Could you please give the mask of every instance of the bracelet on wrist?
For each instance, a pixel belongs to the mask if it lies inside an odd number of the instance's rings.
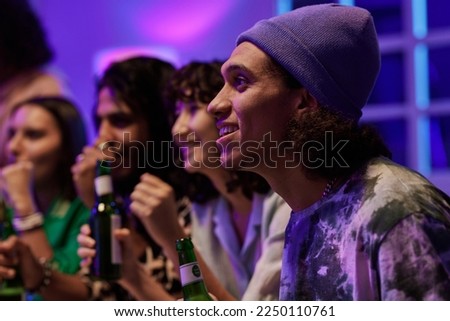
[[[22,232],[34,230],[34,229],[42,227],[43,225],[44,220],[43,215],[41,212],[37,212],[30,215],[25,216],[21,217],[14,217],[12,221],[13,226],[16,232]]]
[[[31,289],[27,289],[28,292],[33,293],[38,293],[42,291],[50,285],[53,274],[53,266],[51,260],[44,258],[40,258],[39,260],[39,264],[41,265],[43,273],[43,277],[39,284],[33,288]]]

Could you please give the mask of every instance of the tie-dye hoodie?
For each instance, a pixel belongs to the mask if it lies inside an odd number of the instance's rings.
[[[376,158],[369,162],[363,170],[357,172],[341,187],[308,208],[292,214],[286,231],[281,280],[280,300],[450,300],[450,198],[417,173],[396,164],[384,158]]]

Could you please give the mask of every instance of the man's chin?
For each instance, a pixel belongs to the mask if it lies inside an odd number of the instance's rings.
[[[221,152],[220,159],[222,163],[222,167],[228,170],[236,170],[249,171],[253,172],[257,170],[261,165],[261,161],[262,157],[258,154],[254,152],[250,153],[242,153],[238,150],[234,150],[228,153]]]

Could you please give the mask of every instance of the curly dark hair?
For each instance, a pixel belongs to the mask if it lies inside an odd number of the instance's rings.
[[[215,60],[210,62],[204,62],[194,61],[177,70],[174,75],[167,90],[168,95],[175,101],[192,102],[200,101],[207,104],[212,101],[224,85],[224,81],[221,72],[222,61]],[[267,193],[270,189],[268,183],[259,175],[251,172],[238,171],[234,172],[230,172],[230,180],[227,185],[228,192],[232,192],[240,186],[245,196],[251,199],[254,192],[263,193]],[[189,175],[189,179],[186,185],[186,195],[193,201],[199,203],[204,203],[217,197],[219,193],[214,187],[209,178],[202,174],[196,173]]]
[[[42,66],[50,62],[53,58],[53,52],[48,43],[44,29],[38,17],[31,7],[27,0],[1,0],[0,5],[0,86],[14,77],[25,72]]]
[[[137,160],[142,164],[148,164],[145,168],[138,169],[134,178],[136,184],[142,173],[149,172],[170,184],[175,190],[176,194],[180,196],[184,171],[177,167],[174,161],[177,157],[172,146],[171,124],[169,120],[169,115],[174,109],[172,102],[167,98],[165,89],[175,70],[174,66],[167,62],[153,57],[135,57],[126,60],[113,63],[107,69],[97,83],[97,94],[104,88],[110,89],[117,100],[126,104],[131,110],[136,118],[144,120],[148,127],[147,139],[151,141],[153,145],[152,156],[144,160]],[[96,112],[97,102],[93,110],[94,121],[98,130],[99,121]],[[126,194],[132,192],[128,189],[134,187],[133,183],[132,186],[118,186],[118,189],[127,189],[120,191]],[[146,157],[145,153],[139,153],[140,157]],[[167,167],[160,166],[167,163]]]
[[[351,119],[331,110],[325,106],[310,108],[298,119],[292,118],[287,126],[287,130],[285,140],[294,142],[296,151],[300,152],[302,165],[307,175],[311,177],[322,177],[330,180],[337,177],[344,177],[349,175],[361,167],[370,159],[381,156],[391,158],[391,153],[385,144],[375,128],[369,125],[361,125],[356,121]],[[322,146],[325,148],[306,148],[310,142],[314,142],[317,146]],[[338,154],[330,153],[330,146],[339,147]]]
[[[47,111],[53,116],[57,123],[62,137],[62,149],[63,160],[60,168],[57,169],[60,174],[60,183],[63,197],[70,200],[74,199],[77,195],[75,187],[72,180],[71,167],[75,163],[77,155],[81,153],[83,148],[87,144],[87,139],[85,125],[82,117],[77,106],[70,100],[66,98],[57,96],[46,97],[34,98],[21,102],[13,107],[11,114],[12,115],[19,109],[26,105],[35,105]]]
[[[215,60],[208,63],[204,62],[194,61],[177,70],[171,80],[168,89],[168,95],[175,101],[188,101],[186,102],[199,101],[208,104],[214,98],[224,85],[224,81],[219,70],[224,62]]]
[[[324,105],[319,105],[318,108],[310,108],[298,118],[293,118],[288,122],[284,140],[285,146],[294,150],[300,159],[293,160],[297,165],[301,163],[308,178],[321,177],[329,180],[339,177],[346,177],[364,165],[372,158],[382,156],[391,158],[392,154],[374,126],[359,124],[358,120],[350,119],[344,115]],[[284,85],[289,88],[303,88],[302,84],[297,81],[291,74],[270,57],[264,67],[267,72],[283,80]],[[339,157],[332,153],[327,148],[331,138],[334,143],[340,142],[342,147],[339,151]],[[321,146],[326,148],[307,148],[313,142],[316,147]]]

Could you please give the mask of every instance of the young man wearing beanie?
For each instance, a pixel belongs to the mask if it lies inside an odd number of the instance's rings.
[[[221,137],[217,140],[224,166],[254,171],[265,177],[276,192],[284,198],[293,210],[286,232],[280,291],[280,300],[450,300],[450,198],[419,174],[389,160],[390,153],[376,133],[358,122],[379,73],[380,56],[375,28],[370,13],[364,9],[333,4],[304,7],[271,19],[261,21],[238,37],[237,46],[221,69],[226,83],[207,109],[216,117]]]

